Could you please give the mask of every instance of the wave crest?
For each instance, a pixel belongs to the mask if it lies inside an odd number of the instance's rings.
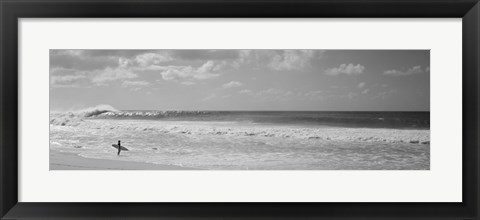
[[[199,137],[211,137],[218,136],[234,138],[248,137],[263,138],[268,139],[272,138],[289,139],[294,139],[306,141],[333,141],[366,142],[402,143],[413,144],[430,144],[430,130],[424,130],[389,129],[367,128],[311,127],[269,126],[247,126],[234,123],[228,123],[216,122],[212,123],[198,122],[191,122],[183,123],[163,121],[162,123],[155,122],[121,121],[90,120],[80,126],[85,129],[91,129],[96,131],[111,132],[122,134],[135,134],[148,136],[177,135],[189,137],[195,139]]]
[[[226,113],[222,112],[196,111],[185,111],[177,110],[179,111],[171,110],[166,111],[117,111],[103,112],[106,114],[98,114],[99,118],[127,118],[131,119],[154,118],[160,119],[167,118],[183,118],[192,117],[213,116],[217,117]]]
[[[113,107],[109,105],[101,104],[103,105],[97,105],[97,106],[84,109],[77,111],[78,113],[83,114],[84,117],[89,117],[94,116],[108,112],[118,112],[118,110]]]
[[[117,112],[118,110],[113,107],[109,105],[101,104],[103,105],[98,105],[94,107],[91,107],[79,110],[66,112],[54,112],[50,113],[50,125],[69,126],[76,126],[83,122],[85,117],[86,118],[96,116],[104,113],[111,112]]]

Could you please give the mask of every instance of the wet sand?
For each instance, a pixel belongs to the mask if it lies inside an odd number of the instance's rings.
[[[195,170],[195,169],[184,167],[169,165],[163,165],[147,163],[135,162],[124,161],[118,160],[96,159],[82,157],[77,155],[73,153],[67,153],[54,150],[50,149],[50,170]]]

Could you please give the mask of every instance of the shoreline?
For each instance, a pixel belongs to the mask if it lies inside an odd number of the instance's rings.
[[[53,149],[49,149],[49,171],[56,170],[197,170],[197,169],[185,167],[170,165],[164,165],[148,163],[136,162],[125,161],[119,160],[99,159],[89,158],[82,157],[74,153],[61,152]]]

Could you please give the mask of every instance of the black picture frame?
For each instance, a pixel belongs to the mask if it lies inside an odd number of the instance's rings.
[[[0,218],[5,219],[137,219],[193,219],[377,219],[479,219],[479,152],[478,148],[479,122],[479,45],[480,6],[477,0],[280,0],[119,0],[115,1],[103,0],[0,0],[1,32],[0,46],[1,56],[0,122],[1,126],[0,143],[0,176],[1,180],[0,197]],[[58,18],[60,17],[77,18],[122,18],[145,17],[209,17],[214,18],[243,17],[276,18],[310,17],[349,18],[364,17],[375,18],[462,18],[463,52],[463,174],[463,202],[459,203],[32,203],[18,202],[18,56],[18,18]]]

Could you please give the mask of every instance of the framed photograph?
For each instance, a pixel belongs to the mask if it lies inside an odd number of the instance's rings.
[[[477,0],[455,1],[434,0],[396,1],[298,1],[284,0],[262,1],[116,1],[65,0],[1,1],[2,26],[1,47],[1,205],[1,219],[92,219],[115,218],[138,219],[341,219],[479,219],[478,163],[479,25],[480,7]]]

